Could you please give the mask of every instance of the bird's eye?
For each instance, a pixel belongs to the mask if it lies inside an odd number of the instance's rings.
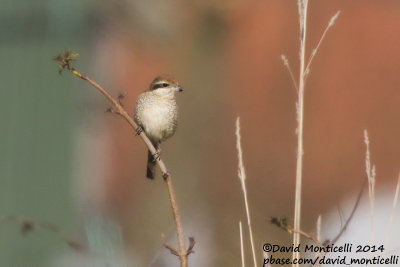
[[[163,88],[164,87],[166,87],[170,84],[166,83],[162,83]]]

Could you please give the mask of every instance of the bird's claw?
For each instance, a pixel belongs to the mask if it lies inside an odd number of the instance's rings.
[[[153,162],[157,162],[155,161],[160,160],[160,151],[156,151],[153,155]]]
[[[140,126],[139,125],[136,129],[136,135],[135,133],[136,136],[141,134],[141,133],[143,130],[144,129]]]

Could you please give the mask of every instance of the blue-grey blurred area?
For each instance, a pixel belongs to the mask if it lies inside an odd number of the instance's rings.
[[[19,0],[0,0],[0,161],[0,266],[50,266],[48,262],[57,254],[70,249],[55,233],[44,229],[35,229],[25,234],[21,234],[21,222],[6,220],[5,216],[23,216],[37,222],[50,223],[68,234],[74,221],[70,194],[73,120],[76,107],[75,100],[78,89],[83,85],[67,73],[59,76],[57,63],[51,58],[65,48],[71,48],[84,52],[87,48],[89,38],[88,1],[74,0],[70,1],[54,0],[27,1]]]

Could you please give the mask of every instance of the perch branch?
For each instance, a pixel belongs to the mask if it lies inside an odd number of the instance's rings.
[[[77,58],[78,54],[68,51],[64,51],[64,53],[56,56],[54,60],[58,61],[60,69],[60,73],[65,69],[70,71],[71,73],[87,82],[94,87],[105,97],[111,102],[112,106],[111,112],[122,116],[133,129],[137,133],[138,126],[122,106],[120,102],[121,100],[121,96],[118,97],[118,100],[114,99],[105,89],[89,77],[82,74],[70,65],[70,62]],[[188,267],[188,252],[185,248],[183,229],[181,222],[180,215],[176,198],[170,175],[162,159],[158,157],[157,163],[161,170],[165,182],[167,186],[171,207],[176,228],[178,241],[178,246],[177,255],[180,261],[181,267]],[[156,154],[157,152],[150,140],[142,130],[138,135],[142,138],[151,153]]]

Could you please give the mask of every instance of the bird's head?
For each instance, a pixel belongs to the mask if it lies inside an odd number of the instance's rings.
[[[183,90],[182,88],[179,84],[174,78],[168,75],[160,75],[162,76],[157,76],[151,83],[147,91],[154,92],[158,94],[163,96],[163,95],[167,96],[172,94],[175,95],[175,93],[184,91]]]

